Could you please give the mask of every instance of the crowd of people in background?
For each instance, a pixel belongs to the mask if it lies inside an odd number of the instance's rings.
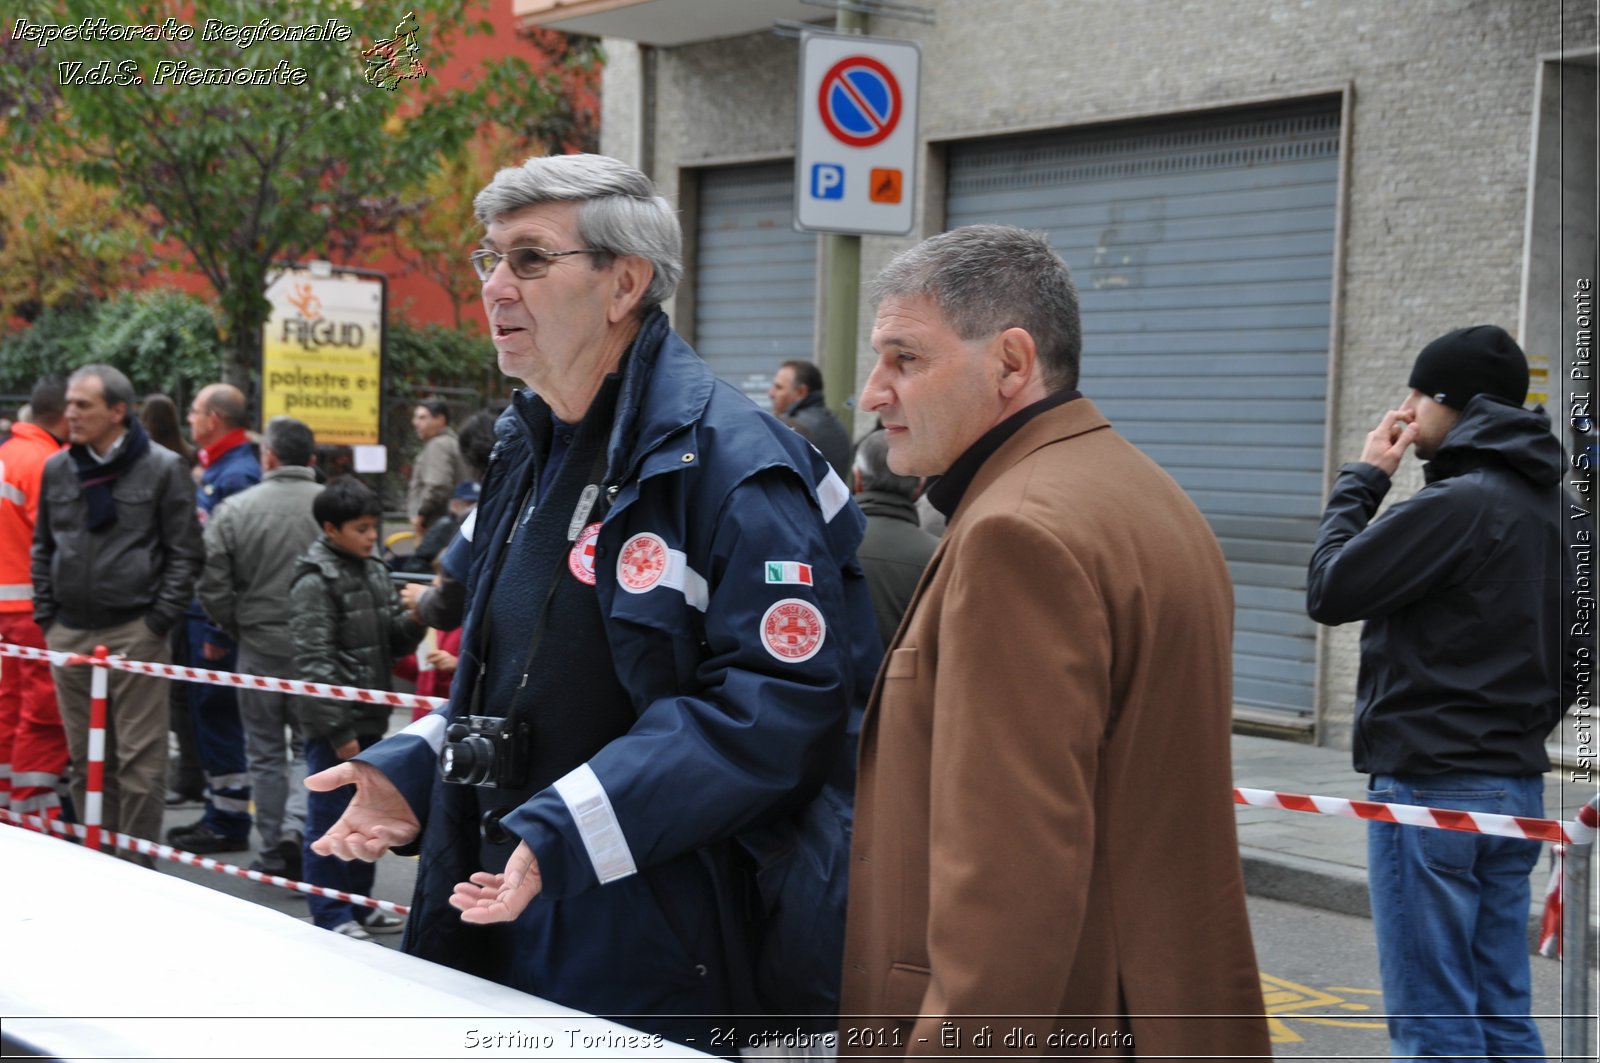
[[[419,401],[413,423],[422,447],[415,462],[410,527],[379,548],[382,514],[377,494],[348,472],[348,447],[318,446],[311,428],[293,417],[273,417],[257,434],[244,392],[221,382],[200,389],[187,412],[187,437],[175,401],[160,393],[137,399],[130,381],[112,365],[90,365],[65,378],[41,378],[0,441],[0,641],[83,654],[101,645],[130,659],[385,689],[399,676],[430,696],[447,696],[460,639],[459,620],[442,631],[429,630],[421,659],[411,653],[425,630],[397,594],[388,570],[433,574],[437,557],[471,512],[493,440],[493,414],[478,411],[463,426],[465,460],[442,398]],[[157,679],[114,670],[108,675],[116,713],[107,746],[101,825],[155,841],[166,810],[198,806],[200,818],[166,831],[165,841],[188,852],[216,854],[258,849],[250,870],[355,891],[347,864],[317,857],[308,847],[328,820],[328,800],[305,789],[305,774],[349,754],[352,734],[369,744],[387,729],[387,712],[360,714],[350,702],[322,701],[273,691]],[[9,657],[0,662],[0,807],[48,821],[82,819],[89,752],[89,669]],[[315,924],[358,939],[402,926],[395,916],[313,898],[310,911]],[[347,641],[375,624],[387,631],[392,622],[395,638],[371,641],[371,667],[350,671]],[[363,594],[351,594],[349,571],[364,575]],[[123,851],[122,857],[150,866],[150,856]]]

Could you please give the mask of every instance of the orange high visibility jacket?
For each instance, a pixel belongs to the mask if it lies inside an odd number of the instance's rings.
[[[33,592],[30,569],[30,554],[38,508],[38,500],[44,462],[62,448],[62,444],[46,431],[31,423],[20,422],[14,425],[11,438],[0,446],[0,613],[31,612]]]

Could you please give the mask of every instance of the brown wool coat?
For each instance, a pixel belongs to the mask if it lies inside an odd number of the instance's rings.
[[[1118,435],[1086,398],[1036,416],[984,463],[954,516],[883,665],[863,725],[843,983],[842,1053],[972,1054],[1270,1057],[1235,835],[1230,753],[1232,590],[1221,552],[1205,520],[1170,477]],[[945,1016],[954,1016],[961,1048],[949,1047]],[[971,1040],[987,1024],[995,1040],[984,1049]],[[1022,1048],[1002,1042],[1018,1026]]]

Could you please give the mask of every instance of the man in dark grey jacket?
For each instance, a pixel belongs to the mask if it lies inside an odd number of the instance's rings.
[[[314,451],[313,431],[303,422],[281,415],[268,422],[262,445],[263,482],[221,502],[204,529],[206,556],[198,590],[199,600],[214,623],[239,644],[238,672],[253,675],[294,678],[289,592],[295,562],[320,535],[311,507],[321,488],[310,465]],[[250,869],[298,879],[306,804],[303,751],[291,704],[296,697],[282,692],[244,688],[237,692],[262,851]]]
[[[1360,461],[1343,467],[1335,483],[1309,565],[1308,610],[1313,619],[1329,625],[1364,619],[1353,747],[1355,769],[1371,775],[1370,800],[1531,817],[1543,816],[1543,773],[1551,767],[1543,742],[1578,692],[1574,664],[1585,648],[1562,622],[1564,588],[1573,587],[1569,543],[1587,541],[1588,531],[1569,526],[1574,508],[1562,491],[1563,453],[1542,411],[1524,410],[1530,374],[1521,348],[1498,326],[1477,326],[1452,332],[1423,347],[1410,375],[1411,394],[1370,433]],[[1537,842],[1375,822],[1369,825],[1369,887],[1394,1058],[1544,1058],[1533,1020],[1526,925]],[[1407,449],[1427,460],[1423,489],[1373,520]]]
[[[769,399],[775,416],[790,418],[801,432],[819,451],[842,480],[849,480],[853,449],[848,430],[826,404],[823,393],[823,377],[815,363],[803,360],[789,360],[780,366],[769,389]]]
[[[88,654],[98,645],[137,661],[170,662],[168,632],[183,619],[201,562],[202,548],[191,479],[179,456],[151,441],[133,412],[134,391],[126,376],[111,366],[91,365],[78,369],[68,381],[66,415],[71,446],[46,462],[31,559],[35,617],[51,650]],[[164,806],[168,714],[166,680],[113,670],[109,675],[110,711],[102,819],[104,827],[148,840],[157,840]],[[80,665],[52,668],[71,755],[72,791],[79,808],[83,808],[89,740],[90,669]]]

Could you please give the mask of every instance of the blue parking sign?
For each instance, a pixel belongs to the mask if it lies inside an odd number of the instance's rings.
[[[830,163],[816,163],[812,169],[811,192],[814,199],[842,199],[844,195],[845,170],[841,165]]]

